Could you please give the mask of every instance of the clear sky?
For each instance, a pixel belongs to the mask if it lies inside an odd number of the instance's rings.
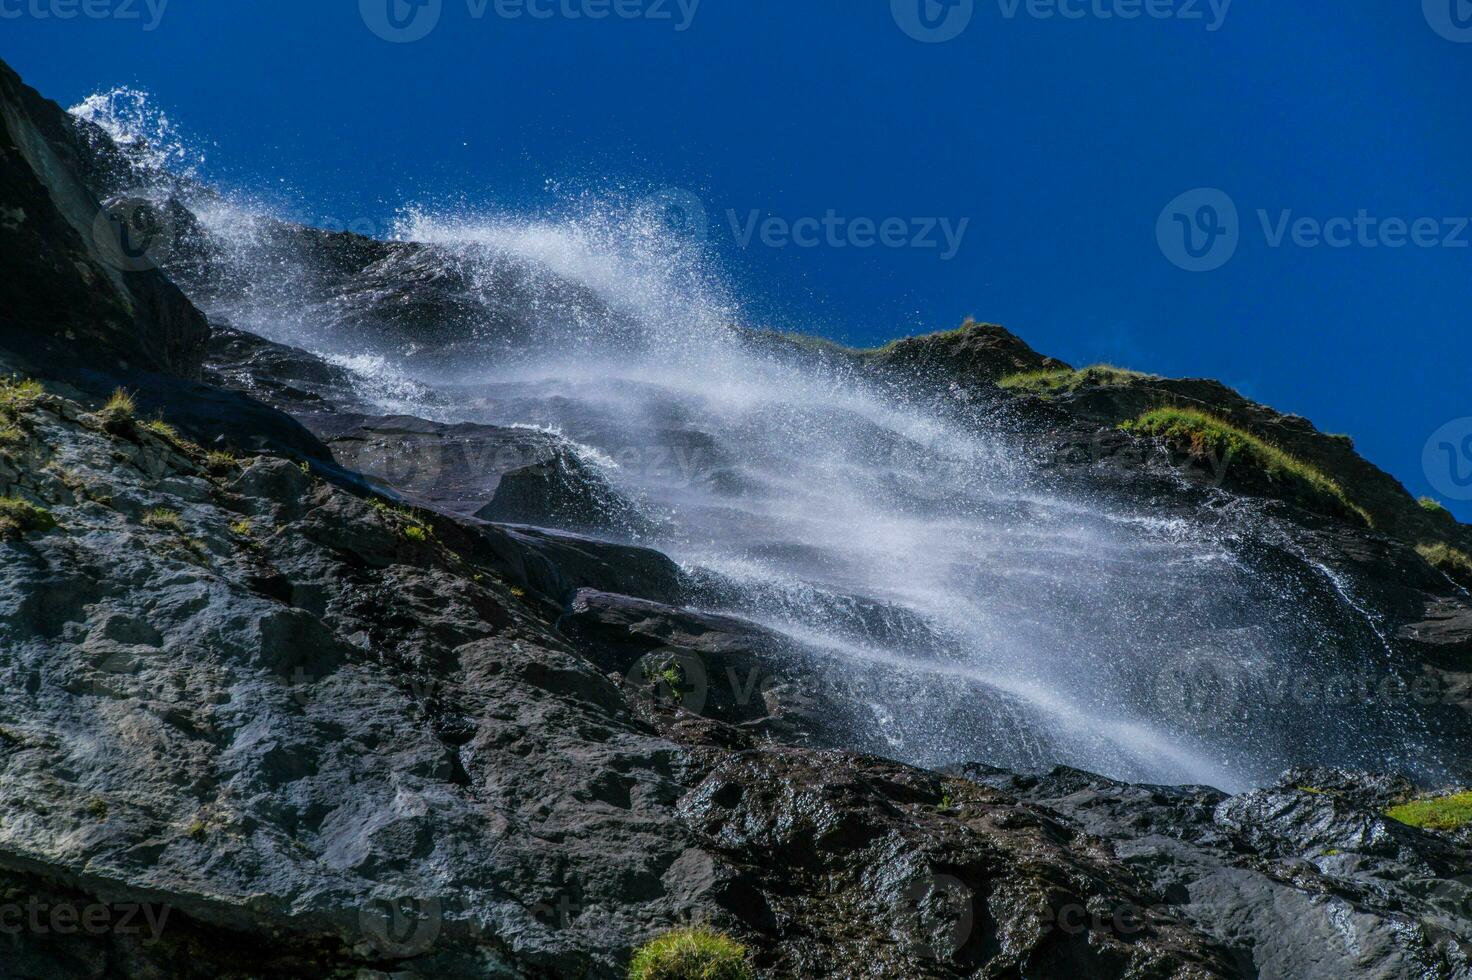
[[[1468,313],[1472,292],[1472,112],[1472,6],[1461,0],[737,0],[0,0],[0,55],[42,92],[66,104],[124,82],[148,89],[185,131],[210,143],[207,174],[248,187],[273,186],[308,218],[384,226],[405,202],[461,200],[532,212],[551,203],[549,186],[688,191],[708,216],[710,238],[756,320],[863,344],[956,324],[967,314],[1006,325],[1039,349],[1079,364],[1102,360],[1169,375],[1216,376],[1258,399],[1354,437],[1365,455],[1472,521],[1472,456],[1458,458],[1463,437],[1472,437]]]

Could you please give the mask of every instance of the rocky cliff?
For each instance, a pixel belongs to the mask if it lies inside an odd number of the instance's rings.
[[[708,610],[723,585],[633,542],[652,515],[602,483],[544,431],[382,414],[340,363],[206,319],[163,269],[208,303],[202,269],[172,253],[135,271],[107,265],[86,233],[100,197],[132,193],[106,145],[1,70],[0,246],[12,275],[0,295],[6,365],[17,374],[0,393],[0,977],[622,977],[638,946],[677,926],[703,922],[743,942],[756,973],[772,977],[1472,977],[1472,846],[1454,821],[1416,820],[1395,808],[1434,790],[1393,775],[1302,768],[1251,792],[1127,784],[1071,769],[1013,774],[974,758],[936,772],[887,760],[884,732],[834,688],[845,666],[753,621]],[[793,345],[967,419],[982,405],[1035,446],[1037,472],[1162,513],[1248,506],[1269,511],[1285,530],[1280,555],[1329,566],[1369,596],[1400,661],[1385,678],[1427,677],[1438,695],[1424,716],[1447,735],[1452,770],[1465,765],[1472,599],[1416,547],[1467,547],[1467,529],[1426,512],[1347,444],[1206,382],[1077,374],[998,328],[974,325],[867,353]],[[327,259],[330,276],[305,284],[314,302],[418,339],[456,319],[465,284],[413,248],[280,226],[271,235]],[[1200,407],[1322,469],[1370,518],[1325,507],[1243,454],[1224,479],[1207,446],[1121,426],[1160,406]],[[603,328],[617,322],[583,293],[507,266],[502,339],[525,338],[516,304],[550,289]],[[855,601],[846,610],[866,636],[898,635],[911,626],[894,609]]]

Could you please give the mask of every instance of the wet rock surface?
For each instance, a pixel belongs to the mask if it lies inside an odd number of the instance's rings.
[[[1289,771],[1274,786],[1231,797],[1209,788],[1131,786],[1073,770],[1059,770],[1041,778],[963,766],[956,773],[1048,810],[1108,844],[1117,859],[1140,874],[1161,902],[1148,915],[1183,924],[1221,944],[1239,975],[1285,977],[1435,977],[1468,975],[1468,941],[1472,934],[1472,878],[1467,875],[1468,850],[1445,835],[1416,829],[1384,817],[1383,808],[1412,792],[1404,779],[1319,769]]]
[[[204,317],[150,259],[148,232],[106,211],[80,174],[87,171],[93,142],[105,139],[96,128],[75,119],[25,85],[9,67],[0,63],[0,253],[5,256],[7,282],[0,303],[0,335],[11,354],[55,369],[79,364],[160,372],[185,377],[197,377],[209,331]]]

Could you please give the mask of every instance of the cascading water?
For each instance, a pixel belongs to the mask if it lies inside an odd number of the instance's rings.
[[[393,238],[431,248],[386,259],[370,287],[324,284],[299,242],[285,248],[255,208],[203,191],[188,203],[219,249],[215,280],[242,284],[196,297],[210,313],[274,340],[315,350],[361,373],[365,400],[439,421],[532,426],[557,433],[652,518],[639,543],[667,552],[702,584],[707,608],[739,615],[786,635],[815,657],[814,681],[865,714],[885,744],[863,746],[924,766],[976,761],[1026,770],[1064,763],[1135,781],[1211,783],[1228,790],[1250,785],[1293,763],[1330,763],[1434,773],[1442,766],[1422,719],[1363,699],[1302,698],[1334,678],[1385,673],[1390,655],[1364,616],[1310,565],[1268,560],[1272,527],[1250,506],[1165,518],[1049,484],[1027,461],[1030,455],[981,411],[966,415],[921,408],[838,362],[787,356],[735,328],[740,309],[699,244],[672,235],[650,208],[582,202],[556,221],[408,213]],[[377,328],[399,262],[413,276],[452,274],[470,285],[461,322],[412,338]],[[506,340],[507,295],[516,296],[514,337]],[[90,117],[120,126],[90,99]],[[455,357],[435,357],[437,337]]]

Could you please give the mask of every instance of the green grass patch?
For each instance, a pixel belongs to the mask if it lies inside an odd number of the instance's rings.
[[[212,450],[206,454],[205,464],[208,471],[215,474],[223,474],[231,471],[238,467],[239,462],[236,456],[232,453],[224,451]]]
[[[157,418],[143,423],[143,428],[172,443],[176,443],[182,441],[179,432],[171,425],[161,418]]]
[[[148,527],[182,534],[185,530],[181,515],[176,511],[164,508],[156,508],[145,512],[142,518],[142,523]]]
[[[1358,517],[1367,527],[1375,526],[1371,514],[1351,499],[1339,483],[1312,465],[1289,454],[1245,430],[1219,417],[1196,409],[1164,407],[1146,412],[1138,418],[1121,424],[1119,428],[1138,435],[1162,438],[1196,458],[1216,460],[1223,465],[1247,465],[1262,473],[1271,481],[1287,486],[1300,495],[1330,502],[1339,510]]]
[[[1120,385],[1131,381],[1159,377],[1106,364],[1097,364],[1078,370],[1064,368],[1011,374],[999,380],[997,385],[1006,390],[1048,396],[1075,391],[1081,388]]]
[[[136,404],[131,394],[120,387],[115,390],[99,412],[99,416],[108,424],[120,424],[134,420],[136,413]]]
[[[16,444],[25,440],[25,432],[20,421],[23,415],[35,406],[44,393],[42,386],[36,381],[11,378],[0,380],[0,445]]]
[[[0,497],[0,539],[18,538],[29,532],[50,530],[57,527],[57,521],[50,512],[27,501],[16,497]]]
[[[18,414],[32,409],[44,394],[44,390],[41,384],[34,380],[14,378],[0,379],[0,412],[7,414]]]
[[[1393,807],[1386,811],[1386,816],[1399,822],[1418,828],[1445,831],[1454,831],[1472,823],[1472,791],[1446,796],[1412,801]]]
[[[1450,513],[1440,502],[1428,496],[1419,497],[1418,504],[1423,510],[1436,515],[1446,515]]]
[[[1418,545],[1416,550],[1427,562],[1457,581],[1472,588],[1472,556],[1447,544],[1438,542]]]
[[[380,498],[375,497],[369,500],[370,505],[376,510],[390,519],[396,526],[399,533],[409,540],[421,544],[426,544],[436,539],[433,530],[421,520],[413,509],[407,507],[394,505]]]
[[[628,976],[629,980],[754,980],[755,974],[748,961],[747,949],[733,939],[706,927],[696,927],[675,930],[655,939],[638,950],[631,963]]]

